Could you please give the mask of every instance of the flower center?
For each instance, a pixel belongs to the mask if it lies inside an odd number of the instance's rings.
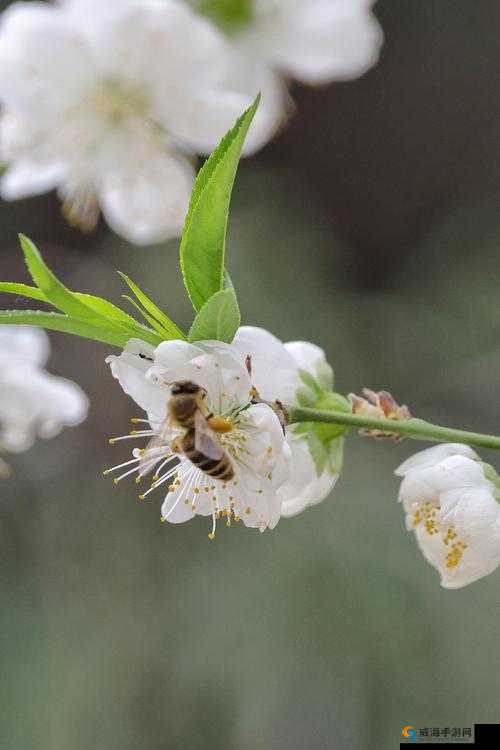
[[[445,558],[445,564],[448,569],[454,569],[458,567],[462,561],[464,553],[468,547],[468,544],[457,536],[456,530],[454,524],[443,524],[440,520],[438,514],[441,509],[439,504],[431,501],[427,501],[418,505],[413,515],[412,520],[414,528],[421,525],[429,536],[435,536],[440,535],[443,545],[447,548]]]
[[[95,111],[103,115],[114,124],[118,125],[128,118],[134,116],[139,116],[146,117],[149,109],[149,105],[147,96],[140,88],[129,85],[118,79],[105,79],[99,88],[97,88],[91,98],[91,103]]]
[[[228,453],[232,457],[237,460],[241,458],[246,449],[247,436],[243,430],[235,426],[231,431],[218,435],[222,446]]]

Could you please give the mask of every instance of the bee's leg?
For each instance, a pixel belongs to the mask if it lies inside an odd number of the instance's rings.
[[[179,438],[174,438],[171,443],[170,447],[172,452],[175,453],[182,453],[182,450]]]

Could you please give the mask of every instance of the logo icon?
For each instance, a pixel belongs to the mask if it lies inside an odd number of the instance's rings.
[[[416,741],[417,737],[417,733],[415,729],[412,725],[407,725],[403,727],[402,732],[402,736],[407,739],[409,739],[413,741]]]

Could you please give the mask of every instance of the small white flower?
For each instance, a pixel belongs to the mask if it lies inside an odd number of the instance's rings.
[[[230,30],[235,52],[235,61],[229,81],[239,90],[243,89],[251,93],[259,89],[263,94],[261,107],[250,130],[245,147],[247,153],[258,149],[274,134],[290,106],[285,82],[291,77],[307,84],[323,84],[336,80],[345,80],[359,77],[377,62],[382,41],[382,31],[371,10],[374,0],[269,0],[250,0],[250,22]]]
[[[137,245],[155,242],[177,235],[182,227],[194,178],[191,154],[210,151],[258,92],[256,88],[249,96],[222,85],[229,59],[227,42],[215,27],[176,0],[61,0],[53,5],[45,2],[15,2],[0,16],[0,101],[4,108],[0,124],[0,159],[9,165],[0,182],[1,197],[11,201],[57,188],[64,202],[64,209],[69,221],[89,230],[95,225],[101,208],[110,226]]]
[[[264,404],[252,404],[252,386],[244,358],[231,346],[218,342],[202,342],[195,345],[180,341],[163,342],[156,350],[140,341],[131,340],[121,355],[108,357],[114,377],[118,379],[123,388],[147,414],[147,420],[135,419],[146,423],[144,429],[111,441],[139,438],[151,439],[148,447],[134,450],[134,458],[106,472],[126,468],[125,472],[115,479],[115,483],[136,472],[138,480],[154,470],[153,483],[140,497],[144,498],[163,485],[167,491],[162,507],[162,519],[174,523],[181,523],[199,515],[212,517],[211,539],[214,535],[217,518],[224,516],[228,525],[235,519],[261,531],[275,527],[281,515],[281,487],[288,477],[288,452],[281,425],[273,409]],[[214,479],[199,469],[172,442],[185,432],[167,420],[167,408],[171,395],[171,385],[179,381],[190,381],[206,390],[206,412],[228,420],[229,430],[218,437],[234,471],[234,477],[228,481]]]
[[[446,588],[460,588],[493,572],[500,563],[500,510],[498,486],[495,482],[498,478],[492,467],[483,464],[477,455],[470,447],[459,444],[443,444],[423,451],[410,458],[397,469],[396,474],[403,477],[399,497],[405,509],[407,529],[414,531],[419,546],[426,560],[437,569],[441,576],[441,585]]]
[[[88,407],[88,401],[85,395],[77,385],[65,379],[51,375],[43,369],[49,353],[49,345],[47,335],[39,329],[23,328],[16,326],[0,326],[0,451],[20,452],[30,448],[37,436],[44,438],[54,437],[66,426],[75,426],[85,419]]]
[[[321,380],[324,372],[329,370],[323,350],[313,344],[306,342],[291,342],[284,344],[268,331],[255,327],[244,326],[238,330],[232,345],[240,351],[242,355],[250,355],[252,359],[252,381],[262,398],[271,402],[277,399],[288,405],[297,405],[297,392],[304,388],[304,383],[301,377],[301,371]],[[327,497],[337,482],[339,475],[337,470],[329,471],[327,466],[319,476],[310,448],[309,442],[291,427],[286,427],[286,438],[292,454],[292,465],[290,479],[280,490],[283,497],[282,515],[293,516],[301,512],[308,506],[318,504]]]

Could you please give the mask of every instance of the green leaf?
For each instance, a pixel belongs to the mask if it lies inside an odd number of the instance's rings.
[[[146,310],[146,314],[134,303],[133,303],[150,323],[154,329],[163,334],[165,339],[180,339],[185,340],[185,336],[182,332],[176,325],[130,278],[120,271],[120,275]]]
[[[317,435],[315,431],[311,430],[307,436],[308,447],[309,449],[315,465],[317,476],[320,477],[325,470],[329,455],[329,450],[327,444],[322,441]]]
[[[68,315],[97,326],[102,326],[107,329],[124,329],[123,323],[115,319],[97,312],[83,302],[60,282],[44,262],[37,248],[29,238],[21,234],[20,240],[29,272],[35,283],[45,295],[49,303]]]
[[[0,293],[6,293],[33,299],[43,302],[49,302],[44,293],[36,287],[32,287],[28,285],[20,283],[0,282]]]
[[[231,33],[238,30],[251,22],[253,14],[252,0],[190,0],[191,5],[201,14],[205,15],[222,28],[227,33]]]
[[[295,397],[298,404],[302,407],[314,408],[317,397],[315,393],[309,388],[305,387],[300,387],[295,393]]]
[[[251,106],[238,120],[235,125],[224,137],[219,145],[202,167],[196,179],[183,231],[180,248],[180,263],[185,286],[195,310],[200,311],[213,295],[224,288],[225,245],[230,199],[242,147],[247,133],[260,101],[260,94]]]
[[[126,325],[135,328],[139,334],[144,326],[114,304],[103,298],[85,293],[73,292],[74,296],[96,312],[103,316],[112,318]]]
[[[315,408],[326,411],[337,411],[350,413],[351,407],[348,401],[341,394],[333,393],[322,393],[315,403]],[[320,439],[327,442],[338,437],[346,432],[349,428],[346,424],[320,423],[315,423],[314,430]]]
[[[107,300],[100,297],[84,293],[73,292],[74,296],[102,315],[113,318],[128,326],[129,338],[134,337],[142,338],[147,341],[152,331],[137,321],[125,312]],[[49,300],[46,296],[40,289],[23,284],[6,282],[0,282],[0,293],[6,293],[33,299],[49,304],[51,304]]]
[[[313,423],[302,422],[304,423],[299,423],[292,425],[290,429],[292,430],[295,435],[299,436],[307,436],[309,432],[313,427]]]
[[[305,385],[315,393],[318,395],[322,393],[322,390],[319,385],[315,378],[307,371],[303,369],[299,369],[298,372],[300,378]]]
[[[240,324],[240,314],[236,297],[232,289],[226,289],[216,293],[202,308],[196,317],[190,330],[188,338],[189,342],[208,340],[216,340],[231,343]]]
[[[329,453],[328,457],[327,468],[330,474],[333,475],[339,474],[343,466],[344,448],[344,438],[340,437],[329,444]]]
[[[130,338],[129,333],[102,329],[72,317],[59,313],[39,311],[12,310],[14,311],[0,311],[0,324],[17,325],[27,325],[41,327],[46,329],[64,332],[120,347],[124,346]],[[157,337],[154,343],[158,344],[162,340]]]
[[[133,307],[135,307],[142,317],[148,322],[151,327],[158,335],[162,341],[170,339],[158,322],[150,315],[132,298],[128,295],[122,295],[124,299],[128,301]]]
[[[317,380],[321,388],[325,391],[333,391],[334,383],[334,373],[333,369],[326,360],[320,360],[316,366]]]
[[[232,281],[232,279],[227,269],[224,269],[224,273],[223,286],[224,289],[229,288],[234,290],[234,285]]]

